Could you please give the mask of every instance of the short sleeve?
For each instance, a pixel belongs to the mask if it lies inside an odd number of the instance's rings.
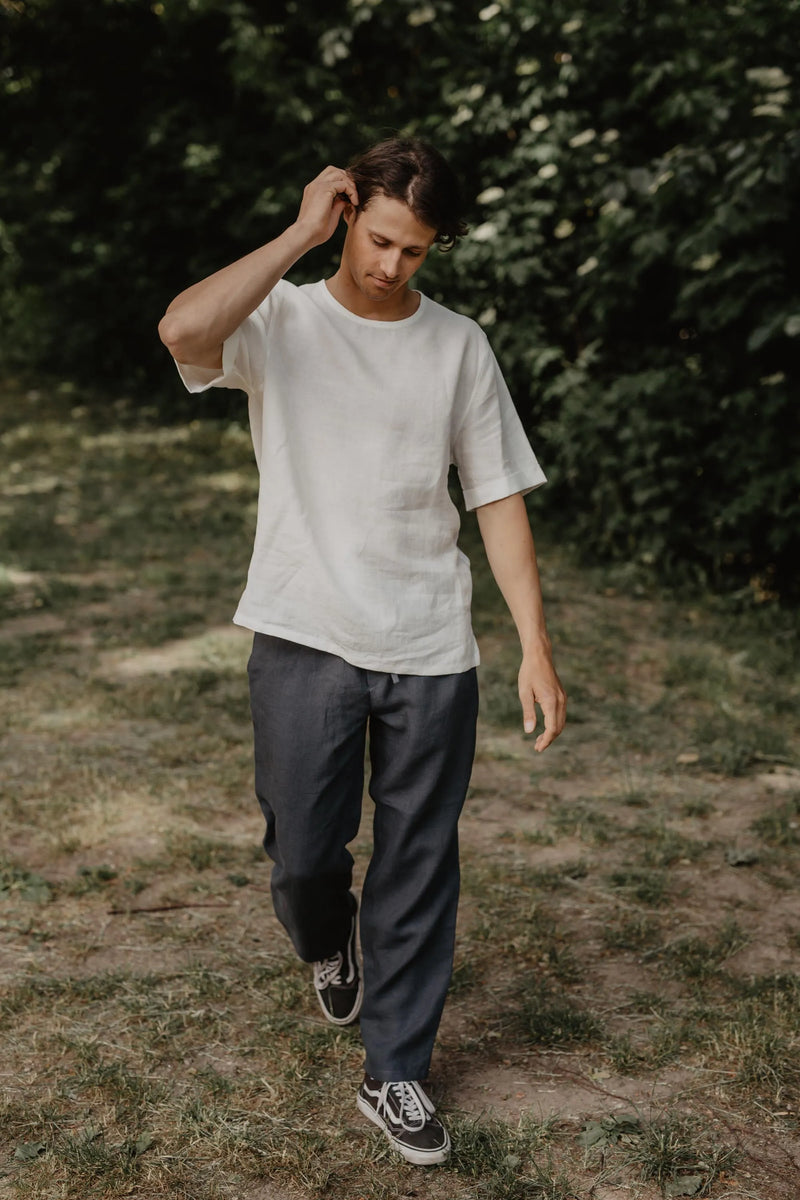
[[[525,494],[546,482],[546,477],[535,456],[495,357],[481,330],[482,347],[473,390],[454,440],[453,459],[457,469],[467,511],[520,492]]]
[[[189,392],[198,393],[212,387],[218,387],[243,390],[249,394],[261,388],[267,375],[268,363],[268,330],[285,288],[294,286],[280,280],[258,308],[254,310],[223,344],[223,361],[221,370],[190,365],[176,362],[179,374]]]

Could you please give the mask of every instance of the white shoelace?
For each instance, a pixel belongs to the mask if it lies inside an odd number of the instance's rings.
[[[428,1118],[427,1110],[415,1085],[408,1082],[386,1082],[381,1089],[379,1104],[385,1106],[389,1090],[399,1106],[399,1122],[406,1130],[417,1130],[423,1128]]]
[[[314,964],[314,978],[315,986],[319,989],[323,989],[329,986],[342,986],[343,955],[338,951],[336,955]]]

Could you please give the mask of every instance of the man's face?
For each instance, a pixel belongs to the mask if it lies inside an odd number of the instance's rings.
[[[371,301],[399,300],[411,277],[423,262],[436,235],[436,230],[420,223],[405,203],[379,193],[374,195],[363,209],[349,211],[345,216],[348,228],[341,264],[348,272],[358,290]]]

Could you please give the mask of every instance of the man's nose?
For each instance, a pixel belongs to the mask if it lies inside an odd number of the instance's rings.
[[[401,255],[401,251],[387,249],[381,259],[381,268],[388,279],[395,279],[398,275],[400,271]]]

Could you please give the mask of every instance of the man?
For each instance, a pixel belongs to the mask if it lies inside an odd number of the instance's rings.
[[[551,659],[535,553],[522,494],[545,482],[481,328],[408,286],[433,244],[451,245],[463,231],[457,184],[443,156],[423,141],[391,139],[370,148],[345,170],[330,165],[305,188],[297,219],[274,240],[178,295],[158,326],[190,392],[218,385],[246,390],[260,486],[255,544],[246,587],[234,620],[255,631],[249,673],[255,744],[256,791],[265,817],[275,910],[303,960],[314,964],[314,985],[325,1017],[338,1026],[360,1019],[367,1060],[356,1103],[409,1162],[442,1163],[449,1152],[449,1137],[423,1088],[451,974],[459,881],[457,826],[472,766],[477,708],[477,646],[470,626],[470,566],[456,544],[459,522],[447,488],[450,463],[458,469],[467,508],[476,510],[490,565],[519,631],[523,653],[518,682],[526,733],[535,730],[537,701],[545,718],[534,748],[543,751],[564,727],[566,700]],[[362,890],[360,913],[362,969],[356,951],[357,910],[348,845],[359,827],[367,730],[375,845]],[[343,217],[346,231],[339,269],[328,279],[298,288],[283,277],[304,252],[330,239]]]

